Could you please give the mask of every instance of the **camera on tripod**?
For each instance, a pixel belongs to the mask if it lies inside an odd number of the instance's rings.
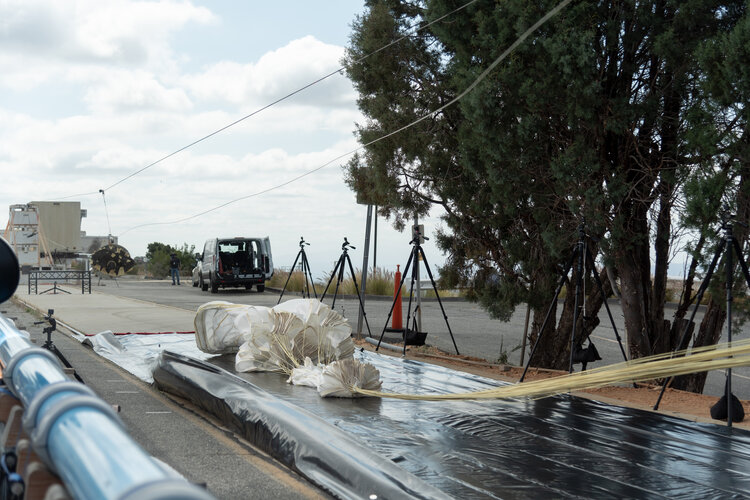
[[[54,313],[54,309],[48,309],[48,314],[43,317],[43,321],[34,322],[35,325],[41,324],[45,323],[45,321],[49,323],[49,326],[43,328],[43,333],[48,335],[48,340],[49,342],[49,337],[54,330],[55,332],[57,323],[55,318],[53,317]]]
[[[421,244],[425,243],[425,241],[429,239],[424,236],[424,224],[417,224],[412,226],[412,239],[411,243],[416,243]]]
[[[341,247],[343,251],[347,251],[349,249],[356,249],[356,247],[352,246],[348,241],[347,237],[344,237],[344,242],[342,243],[342,247]]]

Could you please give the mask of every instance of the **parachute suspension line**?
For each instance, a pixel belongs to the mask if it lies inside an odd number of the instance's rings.
[[[108,213],[108,209],[105,195],[105,191],[103,189],[99,189],[100,194],[101,193],[103,201],[105,212],[108,228],[108,233],[109,243],[112,243],[112,234],[109,216]]]
[[[412,400],[467,400],[490,399],[541,398],[572,391],[583,390],[636,381],[648,381],[692,373],[713,371],[742,366],[750,366],[750,338],[745,340],[687,349],[676,352],[668,352],[602,367],[546,379],[500,386],[489,389],[465,393],[431,394],[406,394],[369,390],[351,387],[351,391],[366,396]]]

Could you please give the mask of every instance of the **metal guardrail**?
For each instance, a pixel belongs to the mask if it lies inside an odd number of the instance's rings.
[[[28,295],[51,292],[55,293],[59,292],[70,293],[57,287],[58,280],[66,283],[73,281],[75,282],[80,281],[82,294],[91,293],[91,271],[73,270],[31,270],[28,277]],[[53,288],[39,292],[39,281],[53,281]]]
[[[0,314],[0,361],[3,365],[3,381],[23,406],[23,428],[30,437],[34,451],[61,479],[72,496],[77,499],[155,500],[162,499],[211,500],[212,496],[205,491],[174,475],[144,451],[125,431],[119,418],[111,407],[86,386],[68,379],[61,368],[57,359],[50,351],[33,346],[15,327],[12,323]]]

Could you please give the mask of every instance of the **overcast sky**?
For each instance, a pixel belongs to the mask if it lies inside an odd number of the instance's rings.
[[[0,207],[37,200],[54,200],[106,188],[160,158],[339,68],[354,17],[363,11],[362,0],[287,0],[283,2],[75,0],[2,0],[0,8]],[[356,204],[354,194],[344,185],[341,167],[345,158],[282,188],[242,201],[187,222],[133,228],[142,224],[178,220],[272,187],[318,167],[358,147],[352,132],[360,119],[354,89],[344,75],[337,75],[107,190],[106,195],[111,231],[134,256],[144,255],[148,242],[195,245],[198,251],[207,238],[230,236],[271,236],[275,267],[289,266],[296,257],[300,235],[312,244],[307,250],[316,279],[329,271],[338,257],[344,235],[358,248],[350,253],[357,268],[362,264],[366,208]],[[388,221],[379,221],[378,265],[391,270],[407,261],[410,238],[393,230]],[[88,235],[105,235],[110,231],[100,193],[72,198],[89,212],[81,227]],[[434,272],[444,259],[430,241],[424,246]],[[432,237],[438,224],[434,218],[426,222],[426,234]]]

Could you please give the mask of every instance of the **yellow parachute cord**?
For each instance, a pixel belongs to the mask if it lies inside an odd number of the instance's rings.
[[[575,390],[589,389],[626,382],[635,382],[750,365],[750,339],[732,342],[684,350],[674,353],[670,352],[552,378],[509,385],[474,392],[445,394],[403,394],[366,390],[351,386],[352,391],[366,396],[412,400],[460,400],[483,399],[528,398],[540,398]]]

